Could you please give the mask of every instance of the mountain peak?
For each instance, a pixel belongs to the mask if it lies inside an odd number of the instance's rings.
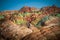
[[[32,12],[32,10],[36,10],[38,8],[32,7],[25,6],[23,7],[18,11],[21,12]]]

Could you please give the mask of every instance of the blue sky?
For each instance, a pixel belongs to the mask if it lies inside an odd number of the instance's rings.
[[[9,10],[18,10],[22,8],[23,6],[27,6],[32,7],[41,8],[47,6],[52,6],[54,4],[59,7],[60,7],[60,0],[0,0],[0,11]]]

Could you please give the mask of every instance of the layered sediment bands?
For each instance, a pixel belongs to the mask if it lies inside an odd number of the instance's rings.
[[[44,23],[47,25],[53,24],[51,25],[56,24],[54,25],[58,24],[59,26],[60,22],[60,18],[56,17],[52,17]]]
[[[2,24],[0,28],[1,35],[0,33],[0,35],[6,40],[19,40],[25,36],[31,33],[33,31],[24,26],[21,27],[15,24],[9,20],[7,21],[6,21],[3,23]]]
[[[0,12],[0,40],[60,40],[60,8],[55,6],[50,6],[39,9],[37,9],[33,7],[34,8],[30,7],[24,6],[26,7],[24,7],[19,10],[7,11],[9,10]]]
[[[44,27],[40,29],[40,31],[32,33],[29,35],[28,35],[21,40],[60,40],[60,26],[56,25],[53,26],[49,27]]]

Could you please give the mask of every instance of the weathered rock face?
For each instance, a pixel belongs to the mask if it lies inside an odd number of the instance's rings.
[[[22,8],[18,11],[22,13],[27,12],[31,12],[37,10],[37,8],[25,6],[25,7]]]
[[[32,33],[40,31],[39,29],[34,26],[35,25],[30,24],[29,30],[30,28],[32,31]]]
[[[30,12],[31,10],[31,8],[26,6],[22,8],[18,11],[20,12],[24,12],[22,13],[26,12]]]
[[[1,34],[0,35],[1,35],[5,38],[3,39],[10,40],[19,40],[25,36],[33,32],[31,31],[33,30],[31,30],[24,26],[19,27],[19,26],[10,21],[6,21],[3,23],[2,24],[0,28],[1,33],[0,31]]]
[[[16,10],[12,11],[6,11],[0,12],[0,40],[60,40],[60,8],[59,8],[55,6],[49,7],[45,7],[40,10],[37,10],[37,9],[33,7],[28,7],[26,6],[24,7],[20,10],[14,11]],[[49,19],[49,17],[50,17],[50,18]],[[43,24],[44,24],[44,25],[43,26]],[[38,30],[38,28],[39,28],[39,29]]]
[[[60,8],[55,6],[50,6],[42,8],[39,10],[41,11],[45,14],[49,14],[56,13],[60,13]]]
[[[60,19],[57,17],[52,17],[44,23],[47,25],[51,25],[49,24],[55,25],[59,24],[58,25],[60,24]]]
[[[60,26],[56,25],[49,27],[44,27],[40,29],[40,31],[32,33],[29,35],[28,35],[21,40],[60,40],[60,35],[59,37],[60,33]]]

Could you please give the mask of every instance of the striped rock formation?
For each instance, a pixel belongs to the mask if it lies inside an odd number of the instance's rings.
[[[5,40],[19,40],[25,36],[30,34],[31,32],[32,34],[32,30],[31,30],[24,26],[21,26],[21,27],[13,23],[12,21],[8,20],[4,22],[3,22],[1,26],[0,27],[0,34],[4,39]]]
[[[47,27],[43,27],[40,29],[41,30],[36,32],[29,34],[31,35],[28,35],[21,40],[60,40],[60,26],[56,25],[50,27],[49,26]]]

